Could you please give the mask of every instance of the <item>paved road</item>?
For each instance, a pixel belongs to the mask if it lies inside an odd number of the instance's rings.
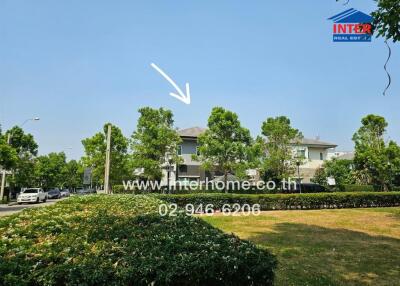
[[[61,200],[52,200],[50,199],[46,201],[48,202],[42,203],[36,203],[17,205],[19,204],[11,205],[12,206],[0,204],[0,217],[16,213],[22,211],[23,209],[30,208],[41,207],[51,205]]]

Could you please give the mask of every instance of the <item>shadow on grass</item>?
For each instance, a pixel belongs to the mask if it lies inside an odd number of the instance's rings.
[[[343,229],[332,229],[311,225],[291,223],[282,223],[274,226],[273,232],[259,233],[247,238],[260,246],[270,249],[277,256],[279,264],[276,282],[277,285],[400,285],[400,239],[381,236],[373,236],[360,232]]]

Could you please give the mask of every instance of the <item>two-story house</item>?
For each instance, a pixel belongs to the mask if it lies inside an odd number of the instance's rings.
[[[178,154],[182,157],[183,161],[178,167],[173,166],[170,172],[170,184],[173,185],[177,181],[189,182],[192,181],[204,181],[207,177],[209,180],[213,179],[213,174],[202,169],[199,162],[192,160],[192,155],[198,153],[197,137],[207,129],[199,127],[192,127],[190,128],[178,130],[178,134],[181,136],[182,142],[178,150]],[[299,157],[304,158],[300,167],[300,176],[303,182],[310,182],[310,179],[314,176],[315,172],[323,163],[327,159],[329,150],[336,147],[336,144],[320,141],[319,138],[311,139],[304,138],[298,143],[293,145],[293,150],[297,155]],[[166,173],[164,181],[166,185]]]
[[[302,182],[306,183],[310,182],[310,179],[314,177],[315,171],[322,166],[323,162],[329,159],[328,153],[333,149],[337,147],[337,145],[332,143],[322,141],[318,138],[314,139],[303,138],[299,143],[293,145],[294,152],[297,152],[296,156],[300,158],[304,158],[302,161],[303,164],[299,167],[300,171],[300,175]]]
[[[199,127],[190,128],[178,130],[178,134],[181,136],[182,142],[178,149],[178,153],[184,161],[179,164],[178,168],[175,167],[176,172],[175,175],[175,179],[181,181],[204,181],[207,176],[211,180],[211,174],[200,167],[200,163],[192,159],[192,154],[198,154],[198,147],[197,140],[198,136],[206,130],[206,129]]]

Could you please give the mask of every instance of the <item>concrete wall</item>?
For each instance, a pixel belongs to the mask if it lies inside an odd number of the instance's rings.
[[[320,155],[322,152],[323,158],[323,160],[326,160],[327,158],[328,151],[327,149],[311,147],[308,147],[308,153],[309,157],[307,157],[311,160],[320,160]]]
[[[308,146],[306,151],[307,155],[307,159],[304,160],[304,164],[300,166],[300,174],[303,179],[302,182],[307,183],[311,182],[310,181],[312,177],[313,178],[316,170],[322,166],[325,160],[327,160],[328,154],[328,149]],[[320,154],[322,153],[322,156],[323,160],[321,160]]]

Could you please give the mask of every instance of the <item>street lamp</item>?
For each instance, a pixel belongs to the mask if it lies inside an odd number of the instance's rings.
[[[297,175],[298,179],[297,179],[299,187],[299,191],[301,194],[301,183],[300,172],[299,168],[301,164],[300,160],[298,160],[296,161],[297,171]]]
[[[2,176],[0,192],[0,201],[2,201],[4,196],[4,191],[6,180],[6,171],[4,168],[2,171]],[[33,117],[35,118],[30,118],[25,120],[20,126],[21,127],[27,123],[27,122],[32,121],[38,121],[41,119],[38,117]],[[7,139],[7,144],[10,145],[11,141],[12,133],[11,130],[8,134]]]
[[[19,127],[22,128],[27,122],[32,121],[39,121],[40,119],[39,117],[35,117],[33,118],[29,118],[24,121],[23,122]],[[12,133],[11,130],[8,134],[7,140],[7,144],[10,144],[11,142]]]
[[[167,157],[167,163],[166,167],[167,171],[167,190],[169,194],[170,192],[170,175],[173,165],[172,167],[173,159],[171,154],[168,154]]]

